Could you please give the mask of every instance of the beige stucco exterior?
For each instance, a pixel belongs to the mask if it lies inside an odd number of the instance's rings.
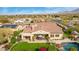
[[[51,34],[52,33],[48,32],[45,31],[40,30],[35,32],[29,33],[21,33],[21,37],[23,41],[28,41],[26,42],[31,41],[33,42],[33,41],[34,40],[34,42],[41,42],[41,43],[46,42],[48,41],[44,40],[40,40],[34,39],[33,38],[34,35],[41,34],[41,35],[44,34],[42,35],[48,34],[49,39],[47,40],[53,40],[57,39],[58,40],[62,39],[63,35],[63,33],[55,34],[56,33],[52,34],[53,35],[55,36],[53,37],[51,37]],[[23,37],[25,36],[29,36],[30,38],[30,40]],[[59,37],[57,37],[54,35],[59,35]]]

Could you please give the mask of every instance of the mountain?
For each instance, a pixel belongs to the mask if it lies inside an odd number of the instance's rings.
[[[60,14],[79,14],[79,8],[76,8],[76,9],[68,11],[60,12]]]
[[[71,12],[79,12],[79,8],[76,9]]]

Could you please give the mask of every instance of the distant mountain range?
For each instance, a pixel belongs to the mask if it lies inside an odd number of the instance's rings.
[[[79,12],[79,8],[76,9],[70,12]]]
[[[63,11],[56,14],[79,14],[79,8],[75,9],[71,11]]]
[[[79,8],[76,9],[71,11],[64,11],[66,12],[75,13],[79,12]]]

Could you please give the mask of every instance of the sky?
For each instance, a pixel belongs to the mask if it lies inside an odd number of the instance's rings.
[[[77,7],[0,7],[0,14],[40,14],[53,13],[57,13],[67,11],[71,11],[77,9]]]

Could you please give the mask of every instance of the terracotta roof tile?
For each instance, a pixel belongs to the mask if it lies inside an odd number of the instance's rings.
[[[38,23],[32,24],[28,26],[26,26],[26,29],[25,27],[24,32],[34,32],[40,30],[46,31],[52,33],[63,33],[62,30],[63,29],[58,26],[57,25],[56,23],[48,22],[40,22],[42,23]]]

